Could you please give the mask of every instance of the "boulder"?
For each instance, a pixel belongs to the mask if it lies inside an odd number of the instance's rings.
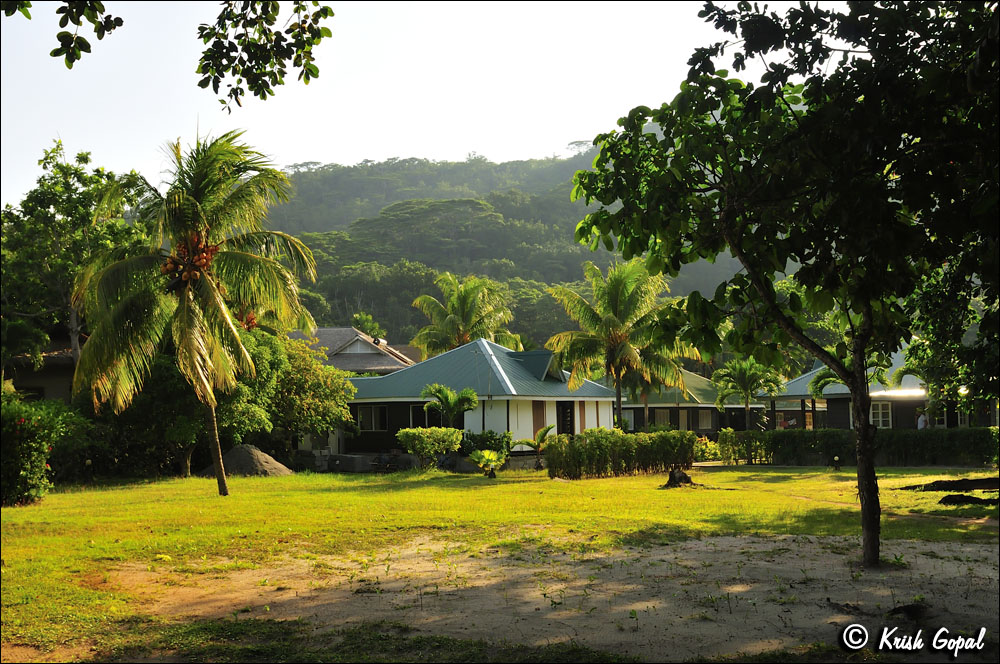
[[[272,457],[252,445],[241,445],[236,445],[223,456],[223,464],[227,475],[266,476],[281,476],[293,474],[292,470],[277,461]],[[210,465],[198,474],[202,476],[213,477],[215,473],[214,468]]]

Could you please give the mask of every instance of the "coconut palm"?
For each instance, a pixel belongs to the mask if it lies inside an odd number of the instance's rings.
[[[421,349],[422,359],[439,354],[478,339],[483,338],[514,350],[522,350],[523,346],[519,336],[508,331],[504,326],[512,320],[512,314],[496,283],[488,279],[471,276],[462,281],[452,274],[445,271],[434,282],[442,290],[443,302],[425,293],[414,300],[413,305],[428,317],[431,323],[420,330],[410,343]]]
[[[170,339],[179,369],[207,409],[213,460],[220,495],[229,495],[215,415],[215,390],[227,391],[234,386],[238,372],[254,373],[254,366],[237,329],[254,327],[259,320],[285,330],[295,327],[308,331],[315,328],[311,318],[299,302],[295,277],[279,260],[287,261],[297,270],[315,279],[313,256],[307,247],[287,234],[265,230],[262,223],[270,204],[288,199],[289,181],[265,157],[239,141],[242,132],[231,132],[212,140],[200,140],[184,155],[179,143],[168,145],[172,158],[171,182],[163,195],[144,180],[137,215],[155,231],[151,245],[119,248],[82,270],[74,297],[90,321],[92,334],[83,348],[74,379],[74,391],[90,390],[96,407],[107,401],[117,413],[126,408],[141,388],[157,353]]]
[[[740,398],[745,408],[745,429],[750,430],[750,402],[758,393],[766,393],[773,396],[781,391],[782,383],[781,378],[775,370],[759,363],[752,357],[733,360],[714,372],[711,379],[717,390],[716,406],[720,411],[724,410],[726,400],[734,395]]]
[[[441,414],[443,423],[448,427],[454,428],[456,421],[467,411],[474,409],[478,406],[478,398],[476,392],[470,388],[466,388],[457,393],[452,389],[444,385],[435,383],[425,386],[421,393],[421,398],[434,399],[424,405],[425,411],[436,408]]]
[[[670,386],[684,384],[679,358],[701,359],[698,350],[677,340],[668,349],[657,344],[655,331],[659,307],[658,297],[667,290],[667,283],[662,276],[651,276],[640,261],[611,265],[606,278],[598,267],[590,262],[584,264],[584,274],[591,284],[593,304],[579,294],[564,286],[549,287],[548,292],[563,305],[568,315],[580,325],[581,330],[563,332],[550,337],[545,347],[555,351],[570,370],[569,388],[574,390],[581,385],[594,366],[600,366],[613,382],[616,393],[616,421],[622,422],[622,389],[628,374],[633,373],[647,381]]]

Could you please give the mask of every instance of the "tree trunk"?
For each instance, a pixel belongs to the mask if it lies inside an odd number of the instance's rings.
[[[75,366],[78,364],[81,352],[79,339],[82,328],[79,316],[79,312],[75,306],[69,305],[69,334],[73,361]]]
[[[182,471],[183,477],[187,478],[191,477],[191,464],[193,453],[196,447],[196,443],[193,443],[187,446],[182,463]]]
[[[623,428],[622,413],[622,392],[620,379],[615,379],[616,398],[615,425],[620,428]]]
[[[870,410],[871,400],[869,395],[867,381],[858,389],[851,388],[854,411],[854,421],[857,437],[856,447],[857,463],[858,492],[861,508],[863,547],[863,565],[871,568],[879,566],[880,550],[880,501],[874,462],[876,428],[870,423]]]
[[[215,407],[210,405],[208,407],[208,415],[209,433],[211,434],[210,445],[212,452],[214,469],[218,485],[219,496],[227,496],[229,493],[228,486],[224,468],[218,432]]]

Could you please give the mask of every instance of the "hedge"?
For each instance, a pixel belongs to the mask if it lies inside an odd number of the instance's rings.
[[[438,427],[431,427],[427,428],[411,428],[399,430],[396,435],[397,439],[408,452],[415,455],[420,459],[423,466],[429,465],[437,456],[458,450],[462,440],[462,431],[457,429]]]
[[[509,431],[501,433],[491,430],[488,430],[478,433],[470,431],[464,431],[459,452],[461,456],[469,456],[474,451],[480,451],[491,450],[499,453],[505,457],[509,455],[512,444],[512,435]]]
[[[594,428],[575,435],[562,434],[550,437],[545,452],[549,476],[571,479],[579,479],[583,477],[601,477],[663,472],[672,468],[689,468],[694,461],[694,449],[697,437],[693,432],[677,431],[662,431],[651,433],[625,433],[617,429]]]
[[[766,463],[778,465],[832,465],[835,455],[843,465],[856,465],[856,435],[854,431],[841,429],[745,431],[720,430],[718,443],[724,463]],[[876,466],[921,466],[925,465],[974,466],[996,465],[998,453],[998,427],[980,427],[976,428],[938,428],[921,430],[879,429],[875,436]]]

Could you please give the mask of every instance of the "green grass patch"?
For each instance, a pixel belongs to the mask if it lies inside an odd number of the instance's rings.
[[[663,475],[557,482],[536,471],[504,472],[495,481],[481,476],[414,471],[389,475],[304,474],[278,478],[230,478],[231,496],[217,497],[214,479],[179,479],[108,486],[59,488],[37,505],[2,509],[2,627],[4,643],[51,648],[95,638],[140,615],[143,607],[114,585],[107,572],[124,563],[188,574],[222,574],[259,565],[280,556],[307,558],[328,554],[351,554],[365,558],[423,535],[454,543],[450,554],[468,556],[493,546],[508,554],[529,557],[550,552],[585,553],[623,546],[643,546],[713,535],[860,535],[860,522],[854,473],[818,468],[776,468],[745,466],[696,469],[691,474],[702,487],[662,490]],[[989,473],[963,470],[893,469],[880,472],[884,539],[996,541],[996,524],[939,517],[997,517],[997,507],[935,505],[940,497],[928,492],[902,491],[895,488],[945,478],[980,477]]]

